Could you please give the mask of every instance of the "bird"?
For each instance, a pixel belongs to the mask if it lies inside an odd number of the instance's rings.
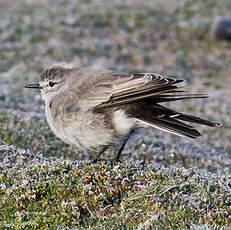
[[[117,153],[113,159],[115,161],[119,161],[122,152],[127,142],[137,129],[150,126],[176,135],[196,139],[201,137],[201,133],[188,123],[193,123],[213,127],[217,127],[221,125],[220,123],[200,118],[196,116],[190,115],[165,107],[162,103],[190,99],[207,98],[207,94],[193,94],[187,93],[187,87],[180,85],[184,80],[172,77],[164,76],[158,73],[124,73],[119,71],[106,69],[96,69],[89,67],[79,67],[66,63],[59,63],[44,69],[40,76],[40,81],[35,83],[26,84],[24,88],[29,88],[40,89],[42,97],[45,103],[45,112],[47,121],[54,134],[65,142],[80,149],[95,150],[97,153],[92,162],[97,162],[102,154],[109,148],[116,146]]]

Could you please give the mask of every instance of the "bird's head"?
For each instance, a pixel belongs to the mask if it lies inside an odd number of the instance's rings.
[[[32,83],[25,85],[25,88],[40,89],[41,91],[43,100],[46,101],[52,98],[65,89],[65,80],[75,67],[73,65],[69,64],[55,64],[50,67],[45,69],[40,75],[40,81],[36,83]]]

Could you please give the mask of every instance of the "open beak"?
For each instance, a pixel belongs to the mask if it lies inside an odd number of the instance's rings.
[[[23,87],[28,88],[41,89],[42,89],[42,88],[39,83],[31,83],[26,85]]]

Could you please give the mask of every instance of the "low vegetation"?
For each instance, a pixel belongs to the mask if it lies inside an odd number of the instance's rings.
[[[96,0],[44,1],[16,0],[0,1],[0,42],[1,46],[0,59],[0,197],[0,229],[231,229],[231,140],[230,117],[231,106],[230,101],[231,43],[213,40],[210,35],[210,27],[216,15],[229,15],[231,5],[229,0],[219,1],[215,0],[195,1],[191,0],[173,1],[112,1],[103,3]],[[196,85],[195,92],[207,92],[211,97],[202,100],[172,103],[171,106],[179,110],[221,122],[223,126],[216,129],[199,127],[203,138],[194,141],[170,135],[154,129],[140,130],[126,147],[121,163],[100,162],[96,164],[88,164],[95,153],[76,150],[55,137],[46,123],[43,104],[39,92],[24,89],[24,83],[39,81],[39,74],[43,68],[57,62],[74,62],[77,66],[88,65],[116,69],[123,71],[144,72],[150,71],[185,79],[186,84]],[[110,159],[114,153],[113,150],[106,153],[104,157]]]

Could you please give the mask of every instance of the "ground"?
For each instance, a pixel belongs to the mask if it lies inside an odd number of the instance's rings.
[[[99,229],[231,229],[231,128],[230,124],[231,44],[224,41],[215,41],[210,35],[210,27],[215,17],[229,14],[231,7],[230,0],[215,0],[195,1],[191,0],[173,1],[133,1],[112,0],[114,1],[83,0],[57,1],[8,0],[0,2],[0,67],[0,189],[0,229],[68,229],[72,228]],[[210,95],[210,99],[201,99],[168,104],[175,109],[220,122],[224,125],[218,128],[198,127],[202,135],[201,140],[193,140],[177,137],[152,128],[141,130],[127,145],[120,163],[114,165],[109,162],[101,162],[90,166],[88,159],[94,156],[94,152],[79,151],[64,143],[53,135],[46,122],[43,103],[39,91],[24,89],[25,84],[39,80],[39,74],[43,68],[58,62],[73,62],[78,66],[87,65],[115,69],[128,72],[155,72],[185,80],[185,85],[194,85],[193,92],[204,92]],[[112,157],[113,151],[107,153],[106,158]]]

